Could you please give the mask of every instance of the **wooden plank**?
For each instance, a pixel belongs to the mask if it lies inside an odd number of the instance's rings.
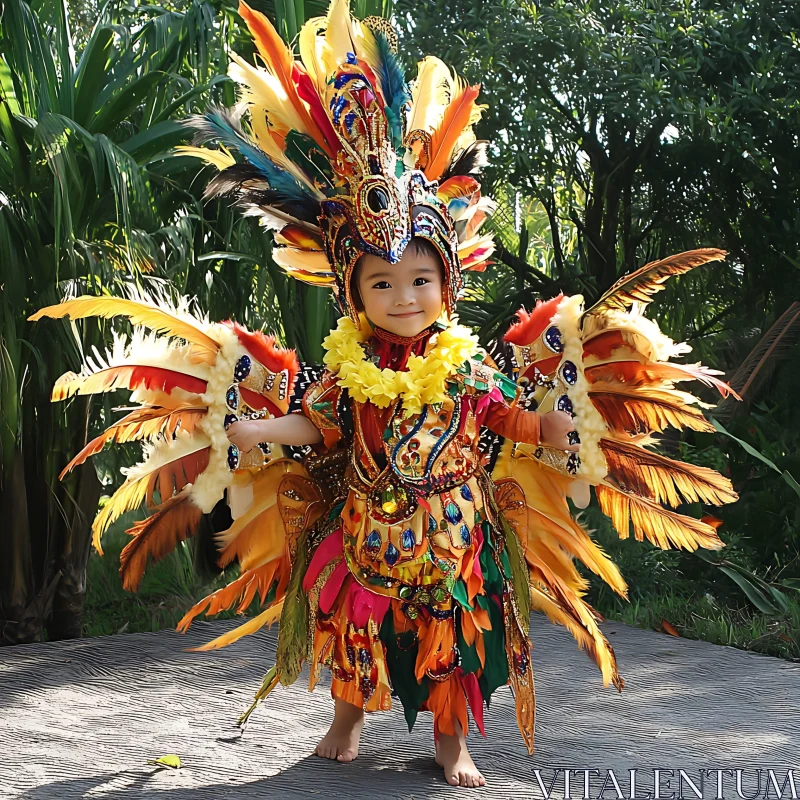
[[[615,648],[626,687],[622,693],[603,687],[597,670],[565,631],[534,614],[531,630],[538,705],[535,755],[529,758],[517,730],[509,688],[499,690],[487,715],[487,740],[474,731],[469,737],[474,757],[487,776],[488,785],[479,791],[447,788],[433,760],[430,715],[422,714],[413,733],[408,734],[400,709],[368,717],[359,758],[351,764],[330,763],[311,754],[330,721],[331,701],[326,685],[309,695],[302,680],[290,688],[280,687],[255,713],[242,737],[233,726],[273,661],[277,631],[263,632],[216,653],[187,653],[183,648],[204,643],[237,623],[230,621],[195,624],[186,636],[168,631],[0,649],[0,797],[51,800],[78,798],[165,798],[183,800],[318,797],[445,798],[460,790],[488,798],[541,798],[534,769],[549,786],[556,768],[600,770],[590,776],[590,796],[597,797],[611,769],[627,797],[630,768],[638,769],[639,786],[653,790],[653,768],[682,769],[697,783],[700,769],[745,769],[743,795],[755,794],[756,768],[773,769],[780,784],[792,768],[800,792],[800,665],[764,656],[608,623],[602,627]],[[181,756],[182,770],[155,770],[146,760],[170,753]],[[677,772],[669,782],[662,777],[662,796],[678,795]],[[735,776],[723,776],[723,797],[736,797]],[[703,797],[714,798],[716,775],[706,776]],[[572,776],[572,797],[583,797],[583,776]],[[551,797],[563,797],[563,772],[559,774]],[[610,783],[603,797],[618,797]],[[762,772],[761,798],[769,775]],[[682,796],[696,797],[689,786]]]

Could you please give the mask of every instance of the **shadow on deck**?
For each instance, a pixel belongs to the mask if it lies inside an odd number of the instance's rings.
[[[485,788],[469,790],[447,787],[434,763],[430,716],[424,713],[409,735],[400,708],[368,718],[359,759],[351,764],[331,763],[312,756],[315,743],[326,732],[332,708],[325,684],[309,695],[302,679],[291,688],[279,687],[253,715],[243,736],[234,726],[275,657],[276,630],[251,636],[222,651],[207,653],[184,652],[235,625],[235,621],[196,623],[186,636],[167,631],[0,649],[0,797],[33,800],[71,800],[77,798],[199,800],[314,797],[442,798],[459,795],[493,798],[544,798],[536,771],[546,790],[555,778],[551,797],[564,798],[564,769],[591,770],[588,797],[630,798],[630,769],[637,769],[638,798],[649,797],[655,781],[654,769],[675,770],[660,775],[661,797],[691,800],[699,796],[685,780],[679,787],[681,768],[697,787],[704,769],[702,798],[777,797],[768,772],[771,768],[785,798],[792,797],[791,784],[783,784],[790,769],[800,797],[800,664],[606,622],[602,627],[614,647],[626,686],[622,694],[603,686],[597,671],[567,632],[535,614],[531,629],[537,696],[536,752],[529,758],[517,730],[510,688],[499,689],[486,716],[487,740],[470,733],[471,751],[489,781]],[[173,752],[184,762],[181,770],[158,770],[145,762]],[[745,770],[738,795],[735,774],[722,774],[722,795],[717,794],[718,769]],[[572,798],[585,797],[583,772],[571,777]],[[608,771],[618,780],[621,795],[614,787]]]

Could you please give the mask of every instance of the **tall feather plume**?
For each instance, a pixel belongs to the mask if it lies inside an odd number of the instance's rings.
[[[221,143],[239,151],[246,161],[258,170],[272,191],[285,200],[318,208],[318,200],[308,187],[301,184],[294,175],[274,163],[242,129],[238,120],[229,109],[214,107],[201,116],[194,115],[185,122],[197,132],[195,144],[210,143]]]
[[[240,0],[239,13],[245,21],[253,36],[257,47],[267,67],[276,78],[286,95],[287,101],[303,124],[301,131],[309,134],[330,158],[336,153],[335,140],[329,137],[330,130],[320,128],[301,98],[297,88],[297,81],[301,70],[295,61],[292,53],[266,16],[255,10]]]
[[[454,83],[449,69],[439,58],[429,56],[419,62],[417,76],[411,87],[411,108],[407,125],[408,133],[419,130],[431,133],[440,123],[452,96]]]
[[[725,545],[718,536],[714,527],[694,518],[681,515],[666,509],[656,502],[622,491],[609,485],[600,485],[595,488],[598,501],[602,512],[609,517],[621,538],[628,538],[632,524],[635,537],[639,542],[646,538],[653,544],[662,549],[678,548],[693,551],[700,547],[708,549],[720,549]]]
[[[432,131],[429,149],[429,157],[423,171],[429,180],[438,180],[449,165],[457,144],[466,130],[480,119],[483,106],[478,106],[475,102],[480,90],[480,85],[470,86],[459,78],[453,96],[445,111],[440,124]]]
[[[584,312],[584,316],[596,314],[609,309],[625,310],[635,303],[648,304],[654,294],[662,290],[666,281],[672,276],[684,274],[697,267],[710,262],[724,259],[727,254],[724,250],[712,248],[702,248],[674,255],[658,261],[651,262],[617,281],[595,304]]]
[[[728,479],[710,468],[673,460],[648,450],[636,444],[604,438],[599,443],[607,464],[610,476],[633,493],[675,507],[683,503],[701,502],[717,505],[733,502],[739,498]]]
[[[489,162],[487,153],[489,144],[488,140],[476,140],[458,154],[446,168],[441,177],[442,182],[456,176],[469,175],[479,175]]]
[[[397,151],[402,147],[403,130],[402,108],[410,99],[405,78],[404,68],[391,47],[389,42],[383,33],[379,31],[374,33],[377,49],[378,63],[371,65],[377,75],[385,104],[385,111],[391,132],[394,145]]]
[[[178,494],[163,501],[148,518],[136,523],[126,531],[133,537],[121,552],[119,572],[125,589],[132,592],[137,591],[149,557],[155,562],[172,552],[179,543],[195,534],[202,516],[201,509],[190,500],[188,491],[184,490]]]

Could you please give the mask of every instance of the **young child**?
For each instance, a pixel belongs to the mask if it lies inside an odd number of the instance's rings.
[[[349,762],[357,756],[364,711],[390,708],[391,687],[410,686],[404,701],[407,716],[424,709],[433,711],[437,759],[449,784],[473,787],[486,783],[468,753],[465,738],[468,702],[487,702],[497,679],[480,684],[486,659],[505,658],[502,629],[483,634],[500,625],[504,583],[488,580],[504,536],[497,530],[491,481],[480,466],[479,436],[482,425],[507,438],[576,452],[580,445],[567,440],[574,428],[570,414],[557,410],[544,415],[509,407],[496,393],[492,368],[475,362],[474,374],[487,377],[483,391],[454,382],[459,391],[443,393],[439,402],[407,416],[399,399],[383,407],[371,401],[360,403],[342,396],[335,372],[327,372],[307,393],[303,404],[309,416],[295,414],[276,419],[234,422],[227,437],[243,452],[265,441],[291,445],[316,444],[352,438],[350,489],[338,523],[327,536],[337,541],[335,550],[323,539],[324,560],[342,556],[342,535],[348,539],[347,573],[334,570],[320,592],[338,579],[336,598],[327,610],[318,609],[315,651],[331,650],[335,720],[314,752],[326,758]],[[362,345],[383,370],[407,371],[409,357],[423,358],[435,349],[443,307],[444,264],[433,246],[425,239],[412,238],[399,262],[393,264],[369,254],[360,257],[351,279],[366,335]],[[395,499],[403,493],[406,474],[418,495],[412,507],[408,496],[392,513],[385,502],[371,500],[380,484],[379,499],[391,488]],[[344,432],[342,419],[308,411],[321,396],[353,417],[352,427]],[[369,609],[369,622],[356,625],[347,612],[348,599],[355,589]],[[383,647],[375,637],[411,636],[404,646]],[[366,584],[373,597],[364,594],[364,572],[384,577],[385,585]],[[313,557],[310,569],[314,581],[324,565]],[[470,650],[469,666],[458,648],[462,641]],[[500,651],[484,656],[487,647]],[[379,681],[368,679],[375,670]]]
[[[280,619],[276,659],[250,710],[278,685],[293,683],[308,662],[312,690],[324,665],[331,670],[335,720],[315,751],[324,757],[348,762],[357,756],[364,712],[387,711],[398,697],[410,727],[420,711],[432,711],[437,760],[451,785],[478,787],[486,782],[465,747],[469,713],[482,734],[484,706],[497,687],[512,685],[520,733],[532,753],[535,705],[528,627],[532,608],[568,629],[599,666],[605,685],[623,686],[612,649],[597,624],[603,618],[583,599],[588,583],[575,567],[576,558],[624,597],[627,587],[615,565],[571,515],[567,497],[585,507],[590,486],[619,533],[666,547],[722,547],[713,525],[669,510],[682,502],[725,503],[737,497],[726,479],[709,469],[673,461],[647,448],[666,426],[713,431],[691,395],[674,385],[693,378],[727,391],[708,369],[669,360],[688,349],[669,340],[640,312],[668,278],[725,255],[720,250],[696,250],[649,264],[621,280],[587,310],[580,296],[555,298],[526,313],[506,333],[505,375],[454,316],[465,270],[487,268],[493,238],[479,229],[492,207],[475,177],[485,162],[486,142],[477,142],[471,128],[481,115],[476,93],[436,58],[424,58],[410,92],[395,54],[396,36],[384,19],[352,19],[346,0],[332,0],[327,17],[309,21],[299,36],[299,63],[264,16],[241,4],[264,67],[234,57],[230,75],[242,85],[242,105],[233,114],[218,108],[193,122],[202,140],[219,146],[182,148],[217,168],[207,194],[230,196],[274,233],[273,259],[296,279],[332,288],[342,317],[325,341],[325,369],[307,380],[293,353],[234,323],[209,323],[188,310],[136,299],[81,297],[41,311],[35,317],[125,316],[135,325],[132,339],[57,381],[53,399],[126,387],[138,407],[109,427],[70,462],[67,471],[112,441],[145,440],[145,461],[126,471],[126,480],[99,512],[93,527],[96,548],[105,529],[124,512],[146,502],[152,514],[134,526],[120,562],[123,585],[135,591],[149,557],[162,558],[226,496],[235,520],[219,537],[221,567],[238,560],[241,574],[192,608],[178,626],[184,631],[196,616],[234,607],[243,613],[258,596],[262,612],[199,649],[217,649]],[[486,430],[501,437],[493,446],[481,440]]]

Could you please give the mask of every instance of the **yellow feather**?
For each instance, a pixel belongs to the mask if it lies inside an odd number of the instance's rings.
[[[441,121],[452,94],[454,85],[453,78],[447,66],[439,58],[428,56],[418,63],[418,70],[417,77],[412,86],[411,95],[412,102],[407,130],[411,132],[417,129],[431,133]]]
[[[214,149],[184,145],[174,147],[174,152],[180,155],[186,155],[199,158],[214,166],[220,171],[236,163],[235,159],[224,145],[220,145],[220,149]]]
[[[143,325],[159,333],[166,333],[170,336],[181,338],[215,354],[221,345],[201,329],[199,321],[191,322],[147,303],[115,297],[103,297],[84,296],[41,309],[29,318],[29,321],[39,321],[42,317],[80,319],[91,317],[111,318],[117,316],[127,316],[134,325]]]
[[[231,53],[232,62],[229,66],[228,75],[242,87],[241,94],[242,100],[254,106],[261,113],[268,109],[271,124],[280,132],[284,133],[293,129],[304,134],[309,134],[305,121],[290,102],[285,90],[279,79],[269,71],[253,66],[235,53]]]
[[[280,618],[284,602],[282,600],[260,614],[234,629],[201,646],[194,648],[187,648],[188,652],[210,651],[223,648],[237,641],[244,636],[255,633],[265,625],[271,625]]]
[[[324,45],[324,38],[318,35],[318,31],[326,27],[326,17],[313,17],[306,22],[301,29],[298,40],[298,45],[303,65],[315,86],[320,97],[324,98],[326,94],[326,82],[325,67],[322,61],[322,49]]]
[[[662,549],[678,548],[694,551],[699,547],[710,549],[721,549],[724,545],[713,527],[697,519],[681,515],[666,509],[657,503],[620,490],[610,485],[600,485],[595,488],[598,501],[602,512],[610,517],[621,539],[628,539],[630,526],[632,523],[635,538],[641,542],[645,537],[653,544]]]
[[[206,435],[198,431],[192,434],[178,432],[174,440],[160,440],[155,446],[145,447],[146,456],[145,461],[125,471],[128,478],[111,497],[96,516],[92,526],[93,537],[92,542],[98,553],[102,556],[101,537],[109,526],[125,512],[139,507],[152,491],[154,482],[157,478],[159,470],[177,460],[193,454],[210,446],[210,441]],[[163,503],[168,497],[161,497]]]
[[[352,34],[349,0],[331,0],[328,11],[324,42],[321,54],[321,58],[326,70],[326,78],[330,78],[344,61],[348,52],[355,52],[355,47]]]
[[[299,270],[312,273],[332,273],[333,271],[324,251],[310,251],[289,247],[275,247],[272,253],[274,261],[288,271],[293,270]]]

